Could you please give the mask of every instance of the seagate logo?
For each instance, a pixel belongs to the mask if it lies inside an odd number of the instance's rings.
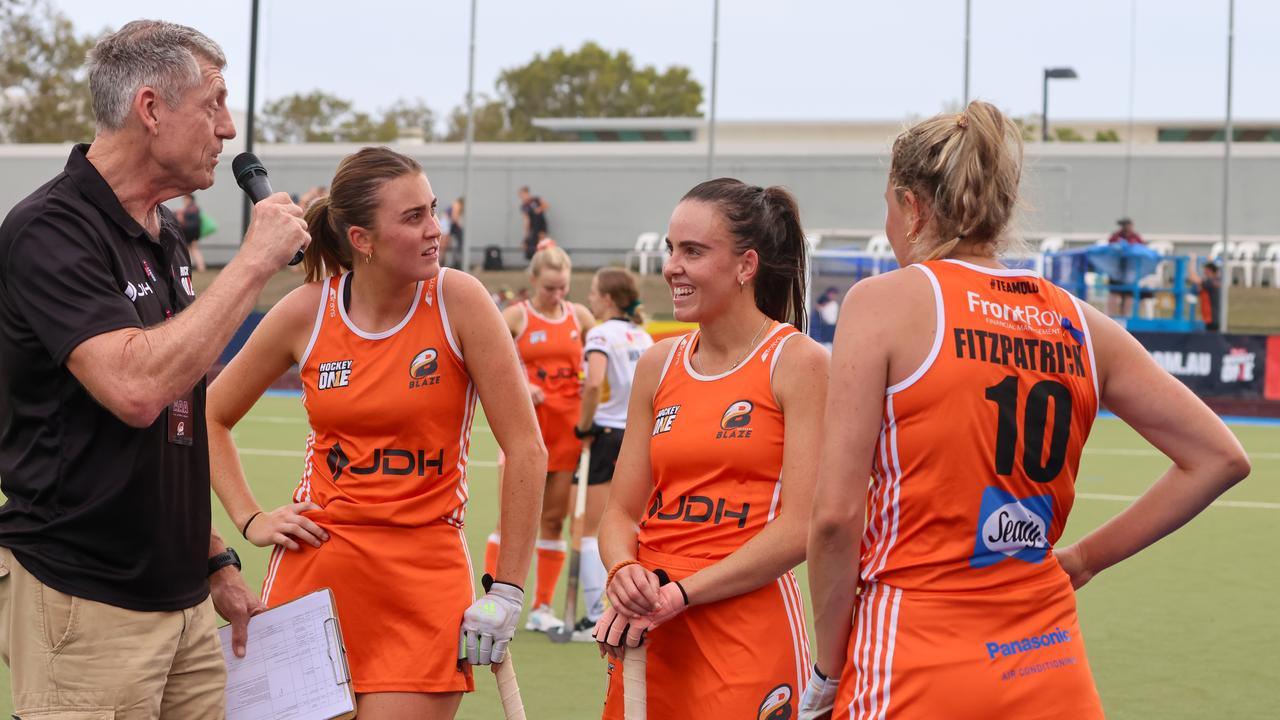
[[[1048,536],[1052,523],[1052,498],[1048,495],[1019,498],[999,488],[987,487],[983,494],[978,517],[974,550],[969,567],[984,568],[1010,558],[1030,563],[1039,563],[1044,559],[1050,546]]]

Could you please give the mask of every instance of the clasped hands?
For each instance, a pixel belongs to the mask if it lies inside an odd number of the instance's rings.
[[[670,580],[663,570],[651,572],[638,563],[632,562],[617,568],[611,576],[606,589],[609,602],[593,631],[602,655],[623,659],[627,647],[636,648],[642,645],[648,632],[673,619],[688,607],[688,597],[681,584]]]

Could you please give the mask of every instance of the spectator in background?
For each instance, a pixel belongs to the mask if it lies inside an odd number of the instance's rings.
[[[175,214],[181,226],[182,232],[181,236],[185,243],[192,263],[196,271],[203,272],[207,268],[202,254],[196,245],[203,235],[203,230],[205,226],[204,217],[194,198],[193,194],[185,194],[183,198],[183,205]]]
[[[1121,277],[1111,279],[1110,284],[1111,291],[1108,300],[1108,314],[1112,316],[1128,316],[1132,309],[1133,295],[1132,291],[1125,288],[1124,276],[1127,263],[1121,259]],[[1108,244],[1126,243],[1136,245],[1146,245],[1145,241],[1134,229],[1133,221],[1127,216],[1116,221],[1119,227],[1108,239]]]
[[[811,318],[811,329],[810,336],[816,341],[830,348],[834,338],[835,327],[839,310],[839,292],[836,287],[828,287],[817,300]]]
[[[1203,277],[1196,274],[1193,261],[1189,270],[1188,280],[1197,287],[1200,312],[1207,331],[1218,332],[1220,328],[1221,277],[1216,263],[1209,261],[1203,265]]]
[[[531,260],[538,247],[538,241],[547,236],[548,226],[545,213],[549,206],[541,197],[531,195],[529,187],[524,186],[519,189],[520,209],[524,216],[524,234],[523,243],[526,260]]]
[[[442,236],[442,243],[440,253],[443,262],[450,249],[454,255],[454,261],[450,266],[465,270],[463,266],[463,247],[465,227],[465,201],[463,197],[458,197],[445,211],[445,217],[448,222],[448,230],[446,235]]]

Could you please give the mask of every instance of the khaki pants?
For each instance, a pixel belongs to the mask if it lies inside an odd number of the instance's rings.
[[[15,715],[22,720],[152,720],[158,718],[181,720],[214,720],[225,717],[225,666],[215,626],[215,612],[210,599],[183,611],[142,613],[64,594],[45,585],[24,569],[9,550],[0,546],[0,653],[10,670]]]

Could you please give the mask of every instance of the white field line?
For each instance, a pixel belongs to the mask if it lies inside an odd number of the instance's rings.
[[[1162,457],[1164,454],[1154,448],[1090,448],[1086,447],[1083,455],[1139,456],[1146,457]],[[1251,460],[1271,460],[1280,459],[1280,452],[1253,452],[1247,454]]]

